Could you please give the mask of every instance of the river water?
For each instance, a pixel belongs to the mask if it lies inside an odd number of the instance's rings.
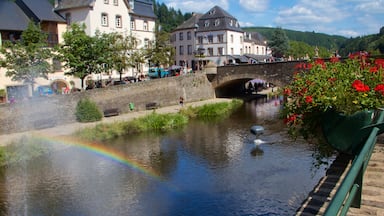
[[[123,137],[106,144],[72,143],[58,139],[53,145],[65,147],[31,161],[2,169],[0,179],[0,215],[49,215],[104,216],[127,215],[131,216],[216,215],[294,215],[296,210],[325,172],[324,167],[314,168],[311,148],[306,143],[290,140],[281,121],[278,118],[279,100],[259,100],[248,102],[229,118],[219,121],[193,121],[182,129],[165,134],[144,134],[137,136]],[[265,143],[257,146],[254,141],[256,137],[249,130],[254,125],[262,125],[266,131],[260,137]]]

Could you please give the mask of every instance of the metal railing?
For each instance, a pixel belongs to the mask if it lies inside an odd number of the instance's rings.
[[[342,182],[335,195],[329,204],[324,214],[324,215],[329,216],[342,215],[346,215],[350,207],[360,208],[361,204],[361,201],[363,176],[366,169],[376,143],[378,133],[380,129],[377,127],[373,127],[369,136],[359,154],[355,158],[352,163],[351,166]],[[378,123],[382,123],[384,118],[384,113],[382,110],[376,122]]]

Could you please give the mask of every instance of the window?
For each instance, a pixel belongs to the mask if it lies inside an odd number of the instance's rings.
[[[203,44],[203,36],[198,36],[198,44]]]
[[[188,51],[188,55],[192,55],[193,51],[192,50],[192,45],[188,45],[187,49],[188,49],[187,53]]]
[[[185,47],[181,46],[179,48],[179,55],[184,55],[184,48]]]
[[[131,26],[131,30],[135,30],[135,20],[133,19],[132,18],[130,22]]]
[[[243,55],[243,50],[244,49],[240,48],[240,55]]]
[[[183,39],[183,32],[180,32],[179,35],[179,41],[182,41]]]
[[[109,4],[109,0],[104,0],[105,5],[106,4]]]
[[[223,43],[224,42],[223,37],[224,39],[223,34],[219,34],[218,36],[217,34],[218,41],[219,43]]]
[[[240,42],[243,43],[243,38],[244,37],[240,36]]]
[[[234,38],[233,35],[230,35],[230,42],[233,43],[234,42]]]
[[[220,20],[218,19],[216,19],[214,25],[217,26],[220,24]]]
[[[207,49],[208,53],[208,56],[213,56],[213,48],[209,48]]]
[[[149,40],[150,39],[146,38],[144,40],[144,46],[145,48],[149,48],[149,44],[150,46],[149,41]]]
[[[69,27],[71,24],[71,14],[70,13],[66,13],[65,15],[66,21],[66,23]]]
[[[104,26],[108,26],[108,14],[104,13],[102,13],[101,18],[101,25]]]
[[[230,20],[230,26],[233,26],[233,20]]]
[[[122,28],[122,17],[120,15],[116,15],[115,22],[116,27],[118,28]]]
[[[213,35],[208,35],[208,43],[213,43]]]
[[[144,21],[143,27],[144,31],[148,31],[148,22],[146,21]]]
[[[218,47],[218,55],[221,56],[223,55],[223,47]]]
[[[204,25],[206,26],[204,27],[208,27],[209,26],[209,22],[210,21],[206,20]]]
[[[187,33],[187,40],[191,40],[192,36],[191,38],[191,32],[189,30]]]
[[[113,0],[113,4],[116,6],[118,6],[118,0]]]
[[[235,54],[234,53],[234,48],[231,48],[231,55]]]

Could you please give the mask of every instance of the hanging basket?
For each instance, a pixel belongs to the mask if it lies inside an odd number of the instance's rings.
[[[370,133],[369,126],[373,125],[374,121],[375,111],[371,110],[366,111],[360,111],[355,113],[351,115],[346,115],[332,111],[325,112],[322,121],[322,130],[325,138],[328,143],[333,147],[340,152],[355,155],[361,148],[363,144],[364,144]]]

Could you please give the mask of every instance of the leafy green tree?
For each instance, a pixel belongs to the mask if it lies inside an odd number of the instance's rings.
[[[268,41],[268,46],[271,48],[273,56],[279,58],[284,56],[287,54],[289,47],[289,41],[287,36],[282,28],[279,27],[275,29],[269,42]]]
[[[172,65],[174,61],[175,51],[171,44],[170,45],[169,37],[169,33],[168,33],[164,31],[156,31],[156,40],[153,45],[153,46],[148,48],[147,51],[147,58],[150,60],[151,64],[161,65],[166,66]]]
[[[48,79],[48,74],[53,72],[49,61],[52,56],[50,47],[48,49],[47,39],[47,35],[41,31],[40,25],[34,24],[31,20],[26,30],[22,34],[21,40],[14,43],[9,42],[5,42],[3,47],[0,49],[4,57],[0,60],[2,65],[7,69],[6,76],[11,78],[14,81],[22,81],[31,85],[34,90],[35,79],[40,77]]]
[[[71,70],[65,74],[70,75],[77,77],[81,79],[81,87],[84,88],[84,79],[91,73],[100,71],[100,66],[98,60],[100,56],[100,49],[95,49],[96,46],[94,46],[95,39],[87,35],[85,31],[85,24],[81,25],[75,23],[71,25],[70,29],[63,34],[64,43],[58,48],[59,57],[64,63],[64,67]]]

